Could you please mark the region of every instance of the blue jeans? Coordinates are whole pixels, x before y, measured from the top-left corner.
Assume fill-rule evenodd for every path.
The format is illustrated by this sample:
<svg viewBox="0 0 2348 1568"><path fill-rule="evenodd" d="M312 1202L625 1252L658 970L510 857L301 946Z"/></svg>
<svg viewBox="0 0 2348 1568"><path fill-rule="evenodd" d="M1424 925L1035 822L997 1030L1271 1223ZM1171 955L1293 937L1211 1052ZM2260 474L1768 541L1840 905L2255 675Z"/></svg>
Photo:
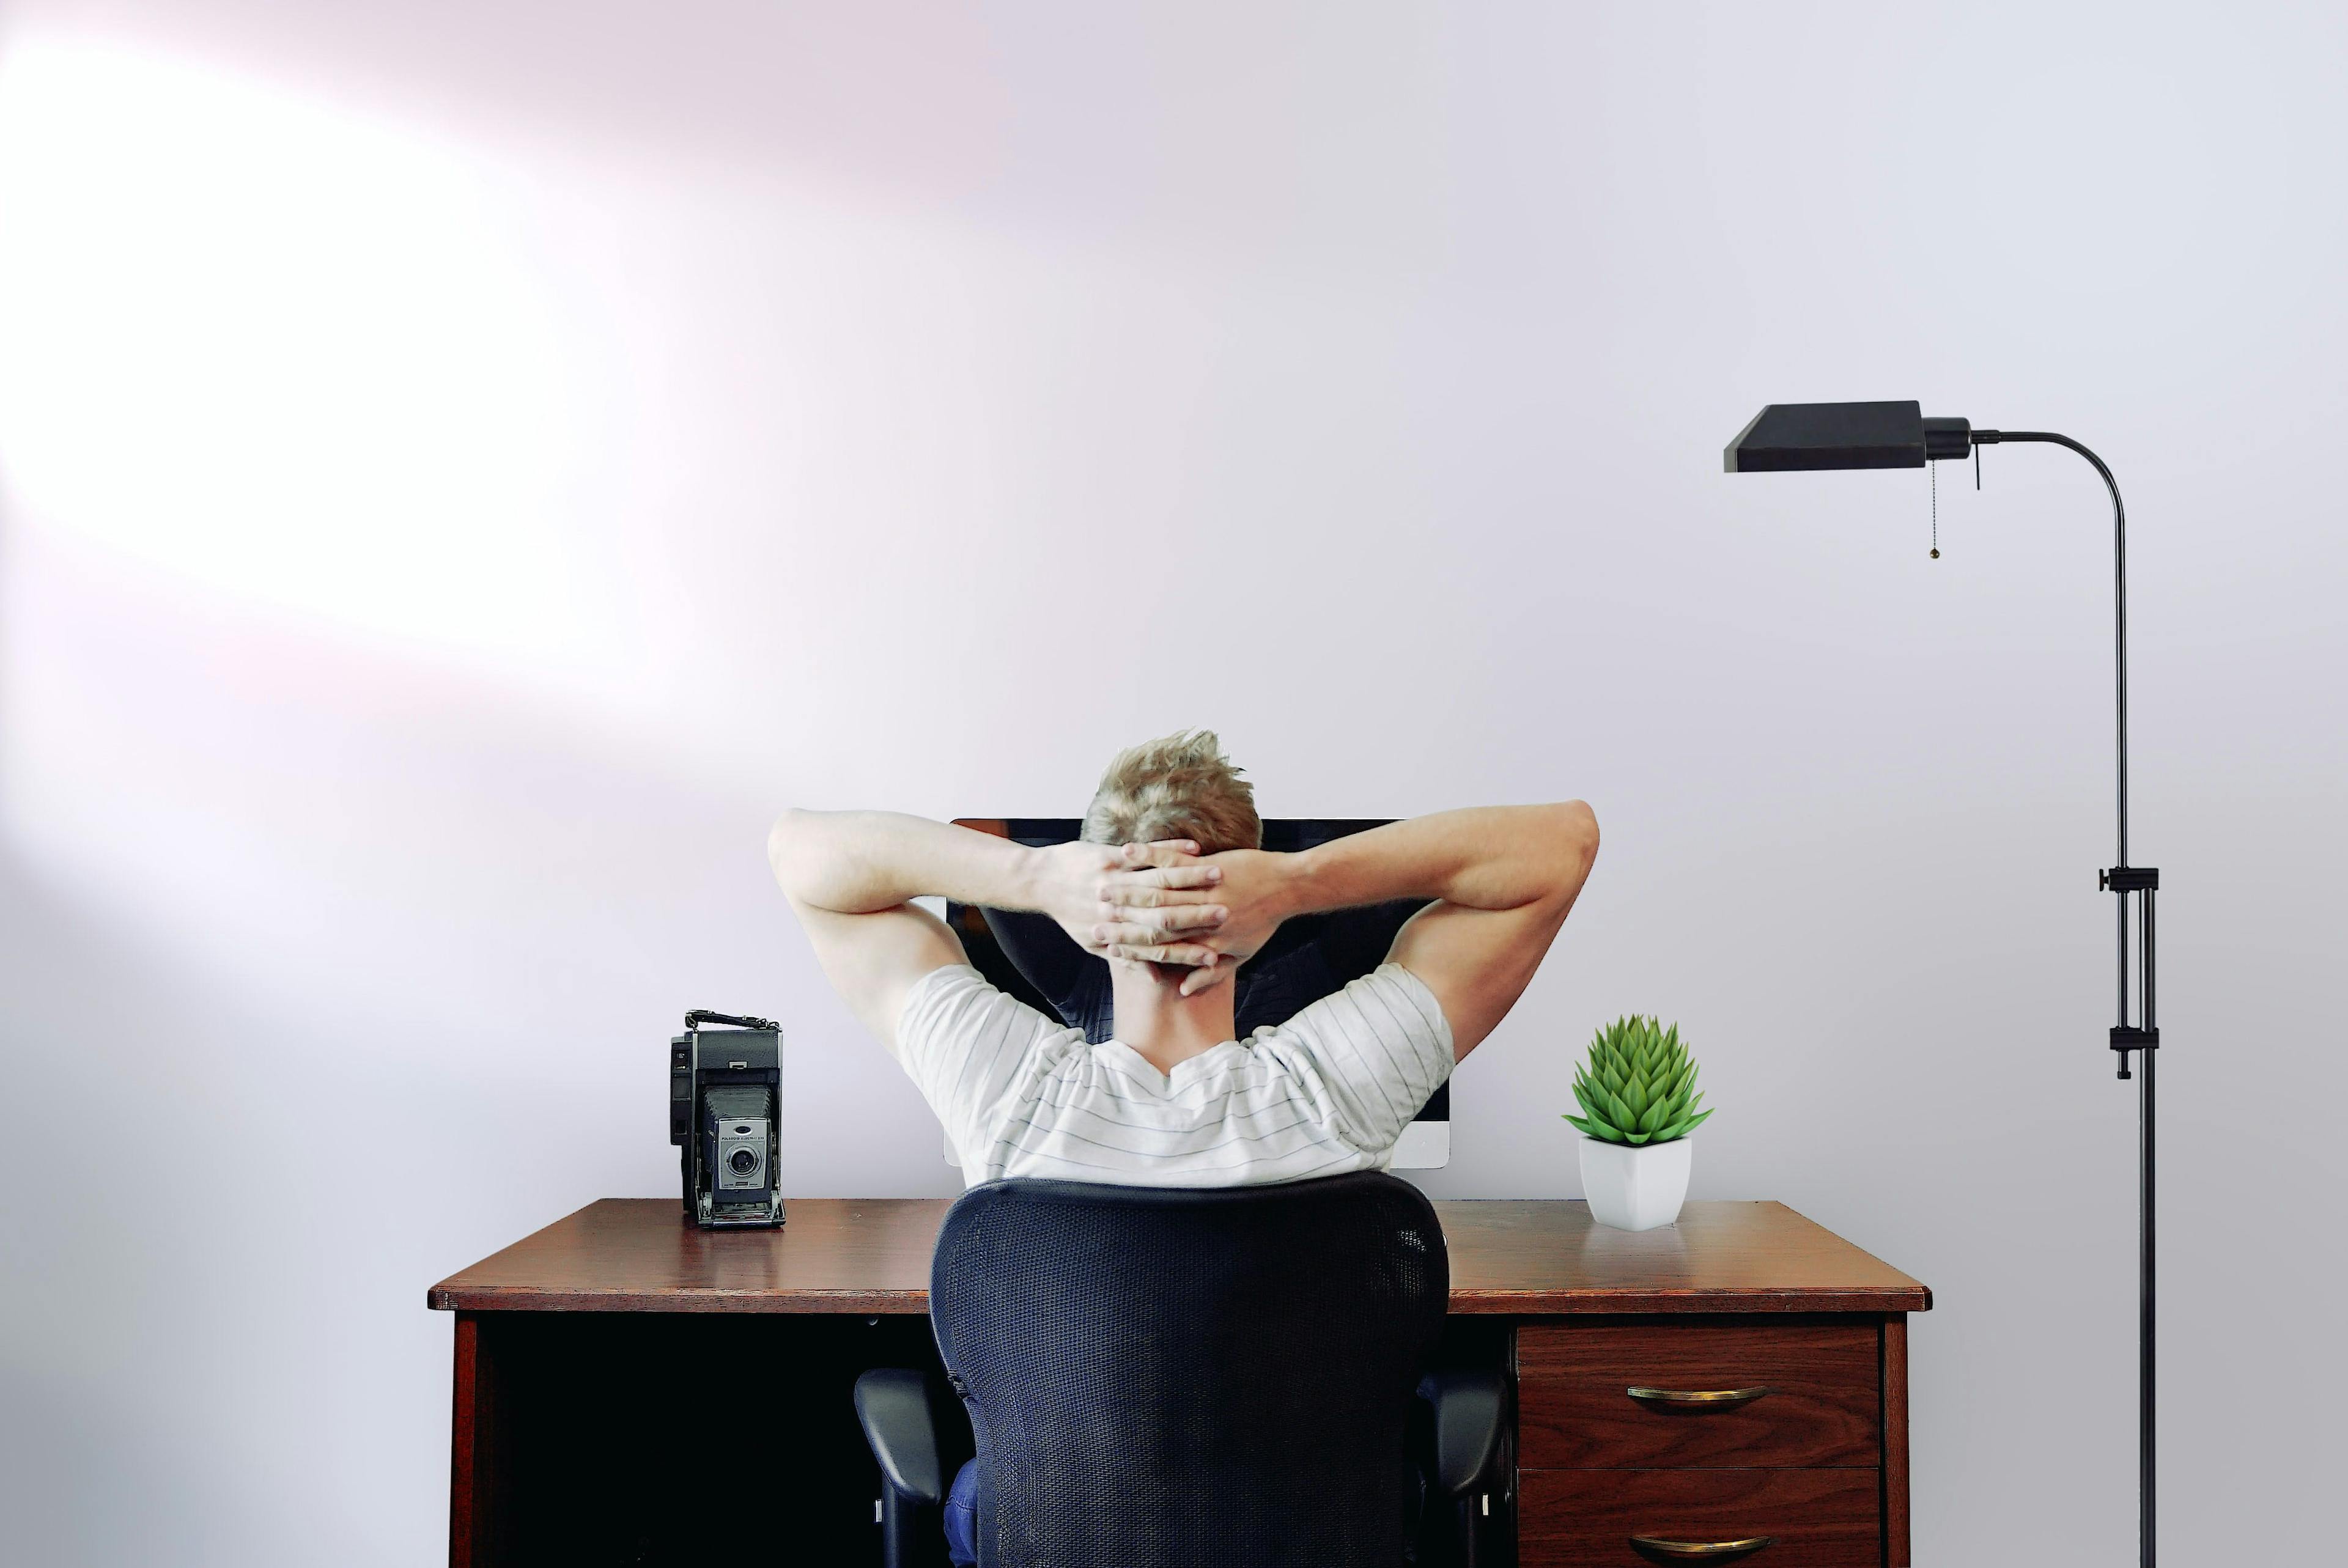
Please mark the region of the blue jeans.
<svg viewBox="0 0 2348 1568"><path fill-rule="evenodd" d="M943 1521L949 1559L955 1568L974 1568L978 1559L975 1508L978 1482L975 1459L966 1461L957 1471L943 1507Z"/></svg>

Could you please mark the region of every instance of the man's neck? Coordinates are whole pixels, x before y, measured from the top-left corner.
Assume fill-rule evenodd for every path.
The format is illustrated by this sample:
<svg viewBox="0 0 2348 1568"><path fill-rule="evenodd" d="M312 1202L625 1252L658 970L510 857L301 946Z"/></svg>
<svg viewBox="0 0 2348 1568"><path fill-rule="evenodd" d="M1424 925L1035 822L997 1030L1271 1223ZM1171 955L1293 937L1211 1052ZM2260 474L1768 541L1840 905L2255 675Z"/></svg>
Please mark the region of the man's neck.
<svg viewBox="0 0 2348 1568"><path fill-rule="evenodd" d="M1117 1040L1136 1050L1161 1072L1169 1072L1175 1065L1234 1039L1234 982L1225 981L1187 999L1180 995L1179 984L1159 979L1145 965L1117 961L1111 963Z"/></svg>

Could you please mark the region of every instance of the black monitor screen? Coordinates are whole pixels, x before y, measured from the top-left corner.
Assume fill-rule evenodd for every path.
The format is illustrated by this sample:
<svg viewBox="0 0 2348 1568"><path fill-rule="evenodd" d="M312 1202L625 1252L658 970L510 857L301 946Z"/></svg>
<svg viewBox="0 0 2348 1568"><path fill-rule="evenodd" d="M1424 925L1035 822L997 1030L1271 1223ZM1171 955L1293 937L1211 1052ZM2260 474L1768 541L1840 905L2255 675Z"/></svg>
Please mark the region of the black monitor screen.
<svg viewBox="0 0 2348 1568"><path fill-rule="evenodd" d="M1401 926L1428 901L1409 899L1301 917L1286 921L1265 946L1242 967L1234 983L1237 1034L1244 1040L1256 1028L1278 1024L1383 963ZM1047 916L947 904L947 917L973 965L989 983L1084 1033L1095 1044L1110 1039L1115 1027L1107 962L1084 951ZM1272 819L1262 823L1264 849L1291 854L1385 824L1384 819ZM1076 818L964 818L956 824L1037 847L1075 840L1082 824ZM1437 1089L1416 1119L1448 1122L1448 1084Z"/></svg>

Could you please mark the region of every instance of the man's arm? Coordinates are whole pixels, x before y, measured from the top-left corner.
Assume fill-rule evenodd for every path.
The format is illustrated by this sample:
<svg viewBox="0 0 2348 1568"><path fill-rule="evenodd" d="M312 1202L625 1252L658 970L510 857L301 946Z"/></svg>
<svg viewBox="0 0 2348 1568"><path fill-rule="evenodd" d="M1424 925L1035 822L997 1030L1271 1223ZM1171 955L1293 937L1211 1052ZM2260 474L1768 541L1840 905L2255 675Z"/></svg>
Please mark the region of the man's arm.
<svg viewBox="0 0 2348 1568"><path fill-rule="evenodd" d="M789 810L776 822L768 839L769 861L831 982L858 1018L894 1053L897 1022L914 982L938 968L968 961L958 939L942 921L910 903L916 897L935 896L963 903L1045 913L1087 944L1109 874L1153 865L1174 888L1210 888L1222 874L1196 864L1179 866L1197 846L1179 844L1122 848L1073 843L1037 850L980 832L894 813ZM1162 911L1168 930L1209 928L1222 917L1220 907L1196 903Z"/></svg>
<svg viewBox="0 0 2348 1568"><path fill-rule="evenodd" d="M1119 911L1116 920L1095 927L1115 956L1214 966L1185 981L1186 992L1217 982L1228 958L1251 957L1283 919L1315 911L1416 897L1438 900L1406 923L1389 955L1433 990L1452 1030L1456 1057L1464 1058L1509 1011L1539 967L1586 881L1600 843L1595 815L1586 804L1480 808L1441 813L1352 835L1293 856L1241 850L1203 857L1196 864L1224 872L1212 896L1229 915L1212 928L1169 940L1151 938L1152 926L1180 913L1179 894L1168 893L1169 907ZM1156 897L1148 884L1169 874L1162 869L1121 878L1112 896L1121 904L1147 906Z"/></svg>

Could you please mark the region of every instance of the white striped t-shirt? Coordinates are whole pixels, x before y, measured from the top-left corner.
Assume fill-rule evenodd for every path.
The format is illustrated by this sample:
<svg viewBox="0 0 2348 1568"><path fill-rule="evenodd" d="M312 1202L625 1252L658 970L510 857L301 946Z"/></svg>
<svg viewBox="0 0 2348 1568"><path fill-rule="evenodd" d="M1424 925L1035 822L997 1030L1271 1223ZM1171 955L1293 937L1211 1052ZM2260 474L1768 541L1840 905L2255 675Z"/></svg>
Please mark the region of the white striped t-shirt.
<svg viewBox="0 0 2348 1568"><path fill-rule="evenodd" d="M1099 1045L991 986L969 965L941 968L919 979L908 997L898 1031L898 1056L944 1126L969 1184L1014 1176L1162 1186L1213 1186L1275 1183L1387 1166L1394 1143L1454 1065L1451 1031L1434 994L1409 970L1389 962L1278 1026L1258 1029L1247 1042L1226 1041L1161 1073L1133 1049L1115 1040Z"/></svg>

